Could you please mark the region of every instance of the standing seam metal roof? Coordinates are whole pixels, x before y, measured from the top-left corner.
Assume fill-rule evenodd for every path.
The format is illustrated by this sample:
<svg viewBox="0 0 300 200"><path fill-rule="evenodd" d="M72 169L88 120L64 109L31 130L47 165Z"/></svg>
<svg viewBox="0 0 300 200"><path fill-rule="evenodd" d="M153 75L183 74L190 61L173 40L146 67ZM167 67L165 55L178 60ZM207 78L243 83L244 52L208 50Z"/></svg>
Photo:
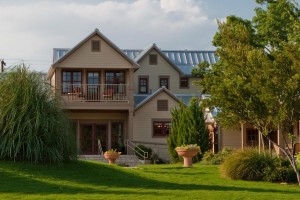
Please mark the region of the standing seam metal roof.
<svg viewBox="0 0 300 200"><path fill-rule="evenodd" d="M211 64L215 64L219 59L215 52L216 51L207 51L187 50L162 50L161 52L185 75L191 75L192 69L196 67L200 63L205 61L209 63L211 66ZM150 47L148 47L143 50L138 49L134 50L130 50L128 49L122 50L128 57L134 61L135 61L141 56L143 52L149 48ZM61 48L54 48L53 51L53 63L54 63L68 52L71 49Z"/></svg>

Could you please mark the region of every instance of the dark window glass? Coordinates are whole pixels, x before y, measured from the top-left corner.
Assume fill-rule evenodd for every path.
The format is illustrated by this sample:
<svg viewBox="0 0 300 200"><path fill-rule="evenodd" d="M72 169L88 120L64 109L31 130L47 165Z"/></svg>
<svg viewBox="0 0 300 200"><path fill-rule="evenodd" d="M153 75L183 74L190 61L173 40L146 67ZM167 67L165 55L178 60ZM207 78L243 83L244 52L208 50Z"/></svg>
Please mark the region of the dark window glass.
<svg viewBox="0 0 300 200"><path fill-rule="evenodd" d="M188 85L189 81L188 82L189 79L185 77L184 77L180 79L180 87L183 88L188 88L189 87L189 83Z"/></svg>
<svg viewBox="0 0 300 200"><path fill-rule="evenodd" d="M258 146L258 130L256 129L247 129L246 132L247 135L246 142L248 146Z"/></svg>
<svg viewBox="0 0 300 200"><path fill-rule="evenodd" d="M160 136L164 137L168 135L170 132L171 126L171 122L169 121L154 121L153 124L153 136Z"/></svg>
<svg viewBox="0 0 300 200"><path fill-rule="evenodd" d="M77 93L81 91L82 87L82 83L81 72L77 71L63 71L62 76L62 93L64 94L68 93L72 93L76 92Z"/></svg>
<svg viewBox="0 0 300 200"><path fill-rule="evenodd" d="M166 77L162 77L164 78L160 78L159 84L160 82L160 87L164 86L165 87L168 89L169 89L169 79Z"/></svg>
<svg viewBox="0 0 300 200"><path fill-rule="evenodd" d="M139 78L139 93L146 94L148 93L148 78Z"/></svg>

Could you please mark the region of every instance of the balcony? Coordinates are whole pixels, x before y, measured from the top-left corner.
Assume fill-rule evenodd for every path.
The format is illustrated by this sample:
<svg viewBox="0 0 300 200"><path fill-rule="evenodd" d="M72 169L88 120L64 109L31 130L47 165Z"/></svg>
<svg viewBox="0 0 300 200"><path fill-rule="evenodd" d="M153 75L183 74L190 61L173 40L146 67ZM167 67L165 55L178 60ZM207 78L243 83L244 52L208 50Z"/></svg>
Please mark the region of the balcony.
<svg viewBox="0 0 300 200"><path fill-rule="evenodd" d="M61 88L62 94L63 99L67 102L127 102L129 101L128 96L128 85L124 84L63 84Z"/></svg>

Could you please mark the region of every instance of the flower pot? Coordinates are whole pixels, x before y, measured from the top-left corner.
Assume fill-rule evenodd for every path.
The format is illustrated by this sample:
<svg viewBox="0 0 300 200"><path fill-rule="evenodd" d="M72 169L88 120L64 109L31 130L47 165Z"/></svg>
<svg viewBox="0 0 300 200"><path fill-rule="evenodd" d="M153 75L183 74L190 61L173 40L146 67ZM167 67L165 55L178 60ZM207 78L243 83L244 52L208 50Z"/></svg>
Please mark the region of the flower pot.
<svg viewBox="0 0 300 200"><path fill-rule="evenodd" d="M199 150L197 149L181 149L179 150L180 149L176 150L178 155L183 157L184 161L184 163L183 167L192 167L192 158L199 153Z"/></svg>
<svg viewBox="0 0 300 200"><path fill-rule="evenodd" d="M104 156L109 162L109 164L114 164L116 159L118 159L120 154L117 152L106 152L105 151Z"/></svg>

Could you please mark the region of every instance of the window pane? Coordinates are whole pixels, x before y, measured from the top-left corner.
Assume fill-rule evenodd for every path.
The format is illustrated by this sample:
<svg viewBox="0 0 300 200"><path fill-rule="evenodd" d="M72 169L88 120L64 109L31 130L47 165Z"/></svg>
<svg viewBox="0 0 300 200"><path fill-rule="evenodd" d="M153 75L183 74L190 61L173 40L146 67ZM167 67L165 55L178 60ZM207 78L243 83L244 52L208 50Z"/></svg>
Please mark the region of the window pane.
<svg viewBox="0 0 300 200"><path fill-rule="evenodd" d="M163 136L163 137L168 135L170 131L171 126L171 122L169 121L165 121L159 122L161 121L154 121L153 124L153 136Z"/></svg>

